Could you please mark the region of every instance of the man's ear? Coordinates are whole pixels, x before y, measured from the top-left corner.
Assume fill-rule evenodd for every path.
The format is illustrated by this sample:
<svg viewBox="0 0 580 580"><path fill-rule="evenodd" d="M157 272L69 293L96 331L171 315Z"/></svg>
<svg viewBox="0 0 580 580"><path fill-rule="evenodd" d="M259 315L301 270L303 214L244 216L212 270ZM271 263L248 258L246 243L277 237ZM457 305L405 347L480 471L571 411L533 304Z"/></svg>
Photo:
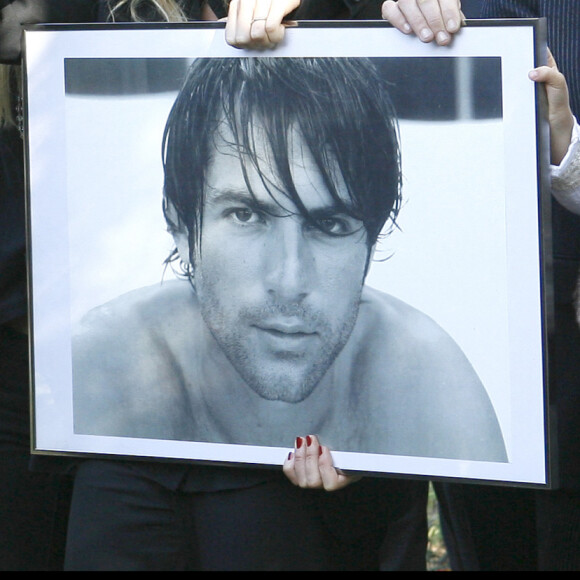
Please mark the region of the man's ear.
<svg viewBox="0 0 580 580"><path fill-rule="evenodd" d="M191 265L189 242L188 235L186 231L173 232L172 236L178 252L180 257L181 262L188 265Z"/></svg>
<svg viewBox="0 0 580 580"><path fill-rule="evenodd" d="M180 220L172 203L164 196L164 206L163 208L166 221L169 227L168 228L172 236L182 263L190 265L191 263L189 241L189 237L185 225L178 228L172 224L178 224Z"/></svg>
<svg viewBox="0 0 580 580"><path fill-rule="evenodd" d="M368 253L367 260L365 268L364 276L365 280L368 274L376 249L377 245L377 241L371 248L370 247Z"/></svg>

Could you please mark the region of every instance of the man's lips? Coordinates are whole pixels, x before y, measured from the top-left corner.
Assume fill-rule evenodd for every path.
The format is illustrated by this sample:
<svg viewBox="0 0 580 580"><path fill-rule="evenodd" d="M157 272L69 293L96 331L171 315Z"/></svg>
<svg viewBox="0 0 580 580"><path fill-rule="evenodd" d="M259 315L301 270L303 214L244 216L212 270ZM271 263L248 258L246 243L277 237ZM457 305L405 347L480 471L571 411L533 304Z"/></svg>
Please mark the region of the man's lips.
<svg viewBox="0 0 580 580"><path fill-rule="evenodd" d="M310 326L302 321L296 320L265 320L253 325L260 330L273 333L273 334L288 335L305 336L317 334L315 330Z"/></svg>
<svg viewBox="0 0 580 580"><path fill-rule="evenodd" d="M281 349L303 350L308 348L313 339L317 337L318 333L300 321L267 321L253 325L274 350Z"/></svg>

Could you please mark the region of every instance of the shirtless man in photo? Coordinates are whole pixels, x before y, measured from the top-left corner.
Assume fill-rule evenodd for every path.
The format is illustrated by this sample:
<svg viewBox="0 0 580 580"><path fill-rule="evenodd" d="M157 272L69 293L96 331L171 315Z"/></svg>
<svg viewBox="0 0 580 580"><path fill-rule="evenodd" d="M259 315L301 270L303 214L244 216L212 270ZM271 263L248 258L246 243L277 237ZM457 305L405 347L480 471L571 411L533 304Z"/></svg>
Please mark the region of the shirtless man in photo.
<svg viewBox="0 0 580 580"><path fill-rule="evenodd" d="M507 461L501 430L485 389L459 346L432 319L402 301L365 285L365 278L380 233L395 225L401 202L401 173L397 121L384 82L376 75L372 63L363 59L236 58L195 60L169 117L164 139L164 212L184 274L180 279L133 291L89 312L75 336L73 359L75 428L77 433L281 447L292 445L296 433L313 433L334 450L490 461Z"/></svg>

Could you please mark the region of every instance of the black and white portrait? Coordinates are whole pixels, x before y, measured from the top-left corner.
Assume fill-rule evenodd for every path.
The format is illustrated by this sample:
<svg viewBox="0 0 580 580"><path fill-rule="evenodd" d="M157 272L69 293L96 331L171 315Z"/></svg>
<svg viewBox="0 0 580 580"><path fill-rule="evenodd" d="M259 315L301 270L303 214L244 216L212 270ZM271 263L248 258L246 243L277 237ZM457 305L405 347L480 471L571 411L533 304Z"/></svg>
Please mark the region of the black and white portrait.
<svg viewBox="0 0 580 580"><path fill-rule="evenodd" d="M265 57L233 50L233 54L70 56L62 59L64 90L61 113L65 119L62 179L66 217L60 277L66 279L66 301L41 318L35 338L42 358L43 329L67 319L67 428L78 451L279 464L268 458L293 445L296 434L314 433L353 469L504 480L523 443L513 405L521 396L514 382L519 364L533 374L538 400L525 402L534 414L532 430L543 425L542 287L538 286L528 299L534 310L514 315L513 257L524 245L537 263L525 266L527 279L540 283L539 186L534 182L536 202L523 210L531 220L520 237L508 230L516 209L507 195L506 138L506 64L500 55L397 56L370 54L283 54ZM39 434L58 397L39 371L36 384ZM536 358L513 358L514 331L520 336L537 332L530 351ZM537 162L536 145L530 144L529 160ZM36 256L45 251L38 237ZM524 318L529 327L513 329Z"/></svg>

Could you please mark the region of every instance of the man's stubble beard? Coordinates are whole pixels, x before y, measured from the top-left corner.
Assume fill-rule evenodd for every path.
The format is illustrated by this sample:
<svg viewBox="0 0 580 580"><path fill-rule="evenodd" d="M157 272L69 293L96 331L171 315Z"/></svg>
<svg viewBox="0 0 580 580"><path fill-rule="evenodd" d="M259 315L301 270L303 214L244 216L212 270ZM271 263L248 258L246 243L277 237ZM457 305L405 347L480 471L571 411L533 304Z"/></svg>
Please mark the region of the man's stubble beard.
<svg viewBox="0 0 580 580"><path fill-rule="evenodd" d="M299 305L290 306L272 305L262 308L252 306L239 311L235 324L227 323L210 287L209 297L199 299L202 317L209 331L230 363L249 388L263 399L291 403L300 403L309 397L326 374L349 340L357 320L360 304L360 293L353 303L348 316L338 329L333 329L331 323L310 309ZM310 364L295 377L291 377L288 372L282 373L264 367L252 354L244 337L237 329L250 327L253 323L262 320L265 316L288 313L289 308L305 322L315 324L321 343L319 352ZM297 366L306 356L300 356L289 352L286 359L290 365L293 359Z"/></svg>

